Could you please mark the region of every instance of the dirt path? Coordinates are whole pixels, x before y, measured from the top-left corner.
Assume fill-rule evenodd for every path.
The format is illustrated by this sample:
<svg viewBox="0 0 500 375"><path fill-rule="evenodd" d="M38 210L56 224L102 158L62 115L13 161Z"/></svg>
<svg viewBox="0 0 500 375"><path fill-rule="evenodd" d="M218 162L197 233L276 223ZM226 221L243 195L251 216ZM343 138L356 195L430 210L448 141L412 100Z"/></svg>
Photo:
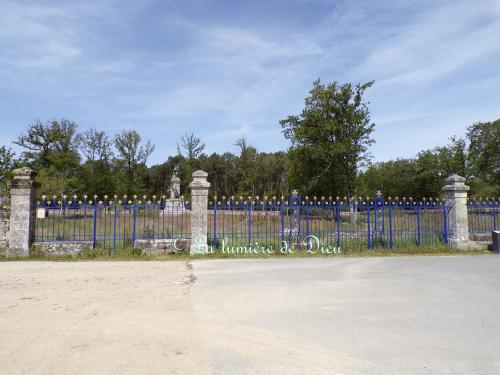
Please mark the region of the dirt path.
<svg viewBox="0 0 500 375"><path fill-rule="evenodd" d="M184 262L62 262L0 262L0 371L5 374L208 374L208 358L198 339L196 321L193 309L187 297L191 272Z"/></svg>

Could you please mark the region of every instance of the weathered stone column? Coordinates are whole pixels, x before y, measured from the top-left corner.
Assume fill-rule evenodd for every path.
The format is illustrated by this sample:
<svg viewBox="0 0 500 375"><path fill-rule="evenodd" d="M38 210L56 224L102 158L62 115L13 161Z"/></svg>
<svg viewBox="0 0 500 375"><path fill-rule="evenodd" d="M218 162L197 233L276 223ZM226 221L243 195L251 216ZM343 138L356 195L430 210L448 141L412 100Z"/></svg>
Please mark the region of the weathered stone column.
<svg viewBox="0 0 500 375"><path fill-rule="evenodd" d="M207 180L208 174L201 170L199 170L192 173L193 180L189 185L191 189L191 237L190 254L206 254L208 251L207 239L208 223L208 191L210 184Z"/></svg>
<svg viewBox="0 0 500 375"><path fill-rule="evenodd" d="M0 203L0 255L6 255L7 253L8 245L8 241L7 236L9 228L9 222L10 214L9 210L5 207L3 207L1 201Z"/></svg>
<svg viewBox="0 0 500 375"><path fill-rule="evenodd" d="M28 168L21 168L13 171L13 179L11 185L11 204L10 219L9 242L9 247L7 251L7 256L28 256L30 247L34 240L35 232L35 208L36 188L34 179L36 175L34 171Z"/></svg>
<svg viewBox="0 0 500 375"><path fill-rule="evenodd" d="M462 249L474 246L469 239L467 204L467 191L471 188L463 183L467 180L465 178L454 174L447 178L446 181L447 185L441 188L446 198L446 204L448 208L447 212L448 216L448 222L449 244L453 247Z"/></svg>

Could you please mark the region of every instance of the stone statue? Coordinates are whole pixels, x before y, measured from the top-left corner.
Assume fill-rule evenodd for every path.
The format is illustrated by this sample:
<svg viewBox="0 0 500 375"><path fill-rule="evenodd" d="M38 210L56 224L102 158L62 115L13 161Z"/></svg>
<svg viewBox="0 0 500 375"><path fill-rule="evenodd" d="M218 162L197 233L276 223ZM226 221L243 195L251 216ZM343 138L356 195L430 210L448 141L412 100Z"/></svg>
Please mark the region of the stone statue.
<svg viewBox="0 0 500 375"><path fill-rule="evenodd" d="M179 167L180 166L176 165L173 170L173 176L178 177L179 177Z"/></svg>
<svg viewBox="0 0 500 375"><path fill-rule="evenodd" d="M175 166L172 174L170 188L170 199L175 199L180 197L180 183L181 181L179 175L179 167Z"/></svg>

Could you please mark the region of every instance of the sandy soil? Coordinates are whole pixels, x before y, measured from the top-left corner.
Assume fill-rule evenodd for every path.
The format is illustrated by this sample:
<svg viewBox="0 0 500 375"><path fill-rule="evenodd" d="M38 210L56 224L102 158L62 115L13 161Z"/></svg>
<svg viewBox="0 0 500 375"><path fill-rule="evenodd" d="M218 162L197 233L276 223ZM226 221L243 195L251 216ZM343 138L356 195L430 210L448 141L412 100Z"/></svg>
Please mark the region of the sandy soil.
<svg viewBox="0 0 500 375"><path fill-rule="evenodd" d="M0 373L5 374L196 374L210 373L207 354L200 343L195 315L187 294L189 290L191 272L186 262L103 262L5 262L0 264Z"/></svg>

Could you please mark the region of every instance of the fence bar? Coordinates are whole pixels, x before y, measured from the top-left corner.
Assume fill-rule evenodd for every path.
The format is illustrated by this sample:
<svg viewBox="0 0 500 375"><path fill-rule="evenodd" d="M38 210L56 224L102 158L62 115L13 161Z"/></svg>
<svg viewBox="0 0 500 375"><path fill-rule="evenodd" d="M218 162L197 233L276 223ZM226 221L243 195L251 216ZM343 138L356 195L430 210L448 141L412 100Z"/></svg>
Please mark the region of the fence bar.
<svg viewBox="0 0 500 375"><path fill-rule="evenodd" d="M392 210L392 206L391 203L388 207L389 209L389 238L390 248L392 249L394 245L393 242L393 227Z"/></svg>
<svg viewBox="0 0 500 375"><path fill-rule="evenodd" d="M419 248L421 241L421 207L419 206L417 206L417 245Z"/></svg>
<svg viewBox="0 0 500 375"><path fill-rule="evenodd" d="M370 205L368 205L367 210L367 241L368 239L367 248L370 249L371 247L371 232L370 215Z"/></svg>

